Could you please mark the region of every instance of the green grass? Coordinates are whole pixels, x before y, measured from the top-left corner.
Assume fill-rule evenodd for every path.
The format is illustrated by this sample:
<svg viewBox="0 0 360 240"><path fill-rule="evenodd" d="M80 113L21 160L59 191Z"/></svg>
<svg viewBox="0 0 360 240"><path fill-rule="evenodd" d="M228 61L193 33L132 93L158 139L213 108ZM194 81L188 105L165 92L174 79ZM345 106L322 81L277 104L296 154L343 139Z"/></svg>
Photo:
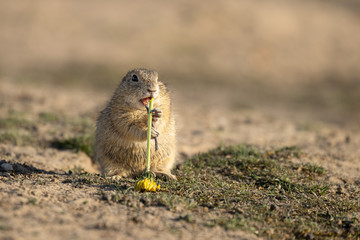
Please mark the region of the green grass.
<svg viewBox="0 0 360 240"><path fill-rule="evenodd" d="M1 118L0 121L0 129L18 128L22 127L26 127L28 126L30 122L26 119L22 117L17 114L12 114L5 118Z"/></svg>
<svg viewBox="0 0 360 240"><path fill-rule="evenodd" d="M81 135L74 137L64 139L60 140L55 140L51 141L51 146L58 149L63 150L74 150L77 152L81 151L86 153L88 156L92 156L94 151L93 147L94 143L94 136L95 135L92 134L88 135Z"/></svg>
<svg viewBox="0 0 360 240"><path fill-rule="evenodd" d="M83 117L74 119L69 119L50 112L43 112L38 114L37 118L31 120L17 113L13 113L4 118L0 118L0 143L5 143L15 145L29 145L34 146L36 145L44 147L52 146L61 150L75 150L76 152L83 151L91 157L93 153L94 137L94 124L93 120L87 117ZM50 126L47 134L53 137L53 139L44 141L43 136L43 131L41 134L38 130L42 125Z"/></svg>
<svg viewBox="0 0 360 240"><path fill-rule="evenodd" d="M46 112L42 112L38 114L38 119L42 122L49 122L51 123L56 122L60 120L60 117L57 115L53 113Z"/></svg>
<svg viewBox="0 0 360 240"><path fill-rule="evenodd" d="M94 133L95 129L94 128L94 122L87 118L82 118L74 121L65 121L66 125L65 127L69 132L69 137L54 138L50 143L51 146L60 150L73 150L77 152L81 151L85 153L91 157L94 151L94 142L95 138Z"/></svg>
<svg viewBox="0 0 360 240"><path fill-rule="evenodd" d="M30 144L31 140L31 133L34 132L34 125L28 120L21 115L21 114L14 112L15 113L10 113L7 117L3 118L0 118L0 143L6 143L16 145L25 145Z"/></svg>
<svg viewBox="0 0 360 240"><path fill-rule="evenodd" d="M8 131L0 131L0 143L6 143L14 145L31 145L32 141L30 135L26 132L18 130L12 130Z"/></svg>
<svg viewBox="0 0 360 240"><path fill-rule="evenodd" d="M192 222L208 227L219 226L228 230L239 229L253 233L259 236L277 239L326 238L343 238L353 239L360 236L360 204L359 200L360 192L359 185L345 185L342 194L336 191L337 186L333 185L325 180L326 172L321 166L309 164L296 164L291 162L290 157L301 158L302 154L298 147L288 147L266 152L261 151L254 147L245 145L221 147L189 159L179 168L174 171L179 180L168 182L156 179L162 185L163 191L156 193L140 193L133 190L136 180L129 179L120 181L108 180L92 174L75 174L76 178L70 181L75 186L82 184L100 185L99 195L101 199L126 205L133 208L140 208L146 206L154 206L163 207L180 214L179 221Z"/></svg>

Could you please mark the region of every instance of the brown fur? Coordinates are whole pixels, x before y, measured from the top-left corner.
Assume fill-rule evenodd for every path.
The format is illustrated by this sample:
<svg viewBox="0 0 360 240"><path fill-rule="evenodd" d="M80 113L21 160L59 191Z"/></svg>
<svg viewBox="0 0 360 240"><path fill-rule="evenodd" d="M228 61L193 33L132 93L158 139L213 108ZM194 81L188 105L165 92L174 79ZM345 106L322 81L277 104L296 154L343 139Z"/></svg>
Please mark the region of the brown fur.
<svg viewBox="0 0 360 240"><path fill-rule="evenodd" d="M164 175L171 178L175 178L170 171L173 167L175 162L175 121L172 113L170 96L164 84L158 80L158 74L154 71L143 69L135 69L128 72L116 90L112 98L105 108L100 114L97 121L95 148L95 160L99 165L102 174L106 176L129 177L134 177L142 174L146 166L147 132L147 112L144 106L140 104L140 99L148 97L151 94L155 94L154 108L162 110L162 116L158 121L154 122L154 127L159 133L158 139L159 147L158 151L155 151L154 140L151 141L151 170L156 173ZM133 75L138 76L138 83L131 80ZM148 88L156 89L156 93L149 93Z"/></svg>

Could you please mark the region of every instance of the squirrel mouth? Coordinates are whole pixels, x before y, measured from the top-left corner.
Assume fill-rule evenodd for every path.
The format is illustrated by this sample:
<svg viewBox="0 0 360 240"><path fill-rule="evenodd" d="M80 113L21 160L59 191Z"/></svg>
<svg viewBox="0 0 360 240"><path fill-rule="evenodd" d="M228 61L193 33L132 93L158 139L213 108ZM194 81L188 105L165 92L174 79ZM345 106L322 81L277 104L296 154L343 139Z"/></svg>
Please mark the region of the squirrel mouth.
<svg viewBox="0 0 360 240"><path fill-rule="evenodd" d="M149 105L150 97L146 97L148 98L144 98L139 101L145 106L148 106Z"/></svg>

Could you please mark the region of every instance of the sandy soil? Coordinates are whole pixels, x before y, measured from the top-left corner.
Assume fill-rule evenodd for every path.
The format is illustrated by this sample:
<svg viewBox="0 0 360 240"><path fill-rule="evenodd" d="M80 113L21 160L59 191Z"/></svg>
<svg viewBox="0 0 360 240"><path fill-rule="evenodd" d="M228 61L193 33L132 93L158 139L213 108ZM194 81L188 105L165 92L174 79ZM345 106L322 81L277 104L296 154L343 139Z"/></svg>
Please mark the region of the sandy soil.
<svg viewBox="0 0 360 240"><path fill-rule="evenodd" d="M142 206L140 211L128 206L104 201L98 196L99 188L95 186L77 188L68 183L72 178L65 172L78 166L90 172L97 172L86 154L59 150L47 147L31 146L15 146L8 144L0 144L0 158L12 163L26 164L10 176L6 174L2 175L0 204L2 211L0 217L3 239L20 239L24 238L49 239L97 239L101 238L132 239L139 239L147 237L165 239L220 239L251 239L255 237L240 231L226 231L220 228L208 228L201 225L176 220L183 216L184 211L175 212L161 207L152 207ZM196 105L180 99L174 99L174 105L177 110L178 128L179 161L196 153L205 151L219 145L244 143L251 144L267 149L296 145L301 147L306 155L300 160L315 163L325 167L329 172L329 181L339 184L346 182L359 182L360 158L359 146L360 141L358 132L349 131L326 123L313 121L309 128L304 122L264 111L234 110L220 106L209 108ZM7 83L1 83L2 115L16 110L29 117L45 111L49 112L56 111L69 116L84 115L94 116L107 97L95 92L63 92L66 90L24 88ZM48 130L39 125L38 128L45 138ZM25 95L32 99L26 103L20 100ZM32 199L36 199L36 203L32 204Z"/></svg>
<svg viewBox="0 0 360 240"><path fill-rule="evenodd" d="M126 5L141 14L130 28L127 19L136 17L132 11L120 11L122 4L99 4L91 0L89 4L39 1L35 4L4 2L0 10L0 71L0 118L5 119L15 112L30 121L36 121L40 113L51 113L72 120L86 117L93 125L99 111L105 104L119 79L130 68L138 65L157 69L172 91L174 108L177 115L179 162L192 155L222 145L246 143L267 149L296 145L302 149L304 156L301 161L319 164L328 170L329 181L340 185L351 182L360 185L360 129L358 123L360 119L360 89L358 64L360 60L360 21L357 2L348 0L341 4L336 1L325 2L281 1L245 2L230 1L226 4L213 3L203 7L186 0L184 5L155 3L140 5L133 3ZM102 199L97 186L75 187L67 170L80 168L93 173L98 171L86 154L59 150L42 143L71 134L71 129L63 125L35 123L36 140L34 144L18 144L0 143L0 161L12 162L14 171L11 175L2 168L0 179L0 239L221 239L256 239L255 235L238 231L227 231L219 227L208 228L203 225L179 220L187 210L172 211L162 207L147 206L143 203L118 204ZM166 21L152 15L152 10L162 14ZM136 209L130 204L141 204ZM203 212L204 219L211 213ZM157 43L150 46L143 43ZM97 71L88 71L94 67Z"/></svg>

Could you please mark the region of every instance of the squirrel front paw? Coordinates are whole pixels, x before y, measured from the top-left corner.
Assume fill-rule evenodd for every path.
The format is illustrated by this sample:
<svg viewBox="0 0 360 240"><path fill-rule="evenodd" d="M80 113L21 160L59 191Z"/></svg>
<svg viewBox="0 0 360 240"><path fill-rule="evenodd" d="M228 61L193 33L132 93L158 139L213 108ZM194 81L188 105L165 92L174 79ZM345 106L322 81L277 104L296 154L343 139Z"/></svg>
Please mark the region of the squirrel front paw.
<svg viewBox="0 0 360 240"><path fill-rule="evenodd" d="M159 136L159 132L153 127L151 129L151 138L154 139L158 137Z"/></svg>
<svg viewBox="0 0 360 240"><path fill-rule="evenodd" d="M152 115L152 119L155 123L156 122L161 118L163 114L162 110L156 108L152 110L151 111Z"/></svg>

